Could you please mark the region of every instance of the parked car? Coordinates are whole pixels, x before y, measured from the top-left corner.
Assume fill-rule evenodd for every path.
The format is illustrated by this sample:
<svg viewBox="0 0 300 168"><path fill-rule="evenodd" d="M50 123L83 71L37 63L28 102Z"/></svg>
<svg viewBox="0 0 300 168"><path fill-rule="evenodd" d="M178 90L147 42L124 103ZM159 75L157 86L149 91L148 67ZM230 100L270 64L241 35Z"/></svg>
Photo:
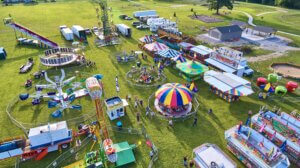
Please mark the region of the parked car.
<svg viewBox="0 0 300 168"><path fill-rule="evenodd" d="M120 19L129 20L133 20L133 18L128 16L128 15L123 14L119 16Z"/></svg>
<svg viewBox="0 0 300 168"><path fill-rule="evenodd" d="M34 64L33 59L34 58L29 58L26 64L25 64L20 67L20 72L18 73L25 73L31 70Z"/></svg>
<svg viewBox="0 0 300 168"><path fill-rule="evenodd" d="M149 26L144 24L142 24L138 26L135 27L138 29L149 29Z"/></svg>
<svg viewBox="0 0 300 168"><path fill-rule="evenodd" d="M243 76L252 76L254 72L254 70L250 68L248 66L246 67L245 68Z"/></svg>
<svg viewBox="0 0 300 168"><path fill-rule="evenodd" d="M142 24L142 22L136 21L137 22L132 22L132 26L136 27Z"/></svg>

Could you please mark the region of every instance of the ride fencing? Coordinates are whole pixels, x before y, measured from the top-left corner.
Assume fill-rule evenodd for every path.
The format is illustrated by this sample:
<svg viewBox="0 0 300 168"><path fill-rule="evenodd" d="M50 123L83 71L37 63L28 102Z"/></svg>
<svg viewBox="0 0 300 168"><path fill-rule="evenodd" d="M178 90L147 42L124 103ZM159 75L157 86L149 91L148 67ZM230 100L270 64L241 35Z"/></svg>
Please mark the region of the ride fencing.
<svg viewBox="0 0 300 168"><path fill-rule="evenodd" d="M156 147L148 134L144 125L141 125L141 128L120 128L115 126L109 127L107 128L111 131L115 131L115 132L131 134L139 135L143 136L146 140L152 142L152 149L154 154L152 158L149 162L148 168L152 168L155 162L158 158L158 148ZM89 144L92 140L93 139L92 136L88 136L82 141L81 146L76 146L70 149L59 156L49 164L46 168L53 168L60 167L61 164L68 159L73 156L80 151ZM21 161L18 157L15 164L15 168L19 168L20 166Z"/></svg>
<svg viewBox="0 0 300 168"><path fill-rule="evenodd" d="M13 112L13 107L20 101L18 97L15 97L7 106L6 111L7 115L13 124L15 124L18 128L22 129L26 136L28 136L28 132L30 128L32 128L48 124L48 122L29 123L22 122L17 120L11 113ZM96 117L96 113L93 111L90 112L82 115L78 117L77 117L67 120L68 126L75 126L85 122L91 119Z"/></svg>
<svg viewBox="0 0 300 168"><path fill-rule="evenodd" d="M82 141L80 146L75 146L62 154L49 164L46 168L55 168L59 166L61 164L66 160L77 153L91 142L92 138L88 136L89 137L87 137Z"/></svg>

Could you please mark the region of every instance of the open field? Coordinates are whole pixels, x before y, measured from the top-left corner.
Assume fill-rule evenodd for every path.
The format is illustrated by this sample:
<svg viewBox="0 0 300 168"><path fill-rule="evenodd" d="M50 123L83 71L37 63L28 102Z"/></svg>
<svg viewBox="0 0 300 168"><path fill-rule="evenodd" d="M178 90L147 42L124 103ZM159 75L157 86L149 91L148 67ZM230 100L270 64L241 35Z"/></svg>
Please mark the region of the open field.
<svg viewBox="0 0 300 168"><path fill-rule="evenodd" d="M241 101L229 104L209 91L209 87L204 81L197 81L199 92L195 97L200 103L200 108L198 112L198 127L192 127L193 118L175 124L174 128L168 128L167 121L156 119L148 119L142 109L142 121L151 137L159 149L159 159L155 166L159 168L181 167L183 155L191 158L193 148L207 142L216 144L237 162L239 167L244 167L226 148L224 137L224 131L241 121L245 121L249 110L257 112L260 106L267 105L271 107L275 105L281 107L283 111L289 112L295 109L300 109L300 104L273 100L259 101L256 94L241 99ZM63 46L70 46L69 42L65 42L58 29L60 25L70 26L77 24L87 27L96 26L97 22L95 9L97 5L88 0L74 1L69 0L52 3L41 3L33 6L17 5L5 7L0 6L0 19L4 18L11 14L15 21L47 37ZM39 69L38 55L42 54L43 50L34 48L17 46L13 30L0 23L0 45L8 51L8 58L0 63L0 68L2 75L0 75L0 128L0 138L8 137L23 134L21 130L15 127L9 120L5 112L7 104L20 93L26 92L23 86L26 79L30 78L30 74ZM97 48L94 44L95 36L90 36L88 40L89 44L84 51L87 58L96 62L96 68L92 69L86 68L78 68L78 70L92 74L100 73L104 75L103 81L105 86L106 97L115 96L115 76L118 75L121 90L120 95L124 98L127 94L136 95L145 101L156 89L143 89L130 86L125 80L125 75L133 65L117 64L114 59L114 53L123 51L138 50L137 39L151 32L138 30L133 28L133 38L128 39L122 38L122 44L117 46L102 48ZM121 21L118 16L122 14L132 15L133 11L148 9L156 9L161 17L172 18L174 11L178 17L179 29L190 35L201 33L200 26L208 27L227 25L233 18L246 21L247 17L237 11L229 15L215 16L222 18L224 22L208 24L189 18L191 7L199 14L213 15L213 12L202 6L189 4L169 7L177 3L172 3L152 1L133 1L133 2L114 0L109 2L113 12L113 22L131 25L131 21ZM14 115L28 122L47 122L50 118L48 109L37 109L28 105L26 109L19 107L14 110ZM259 71L260 75L266 75L271 72L268 68L271 63L286 61L300 64L299 52L291 52L287 57L251 64L252 68ZM264 20L260 23L272 26L293 33L300 34L300 26L278 22L273 14L264 15ZM145 147L139 147L136 153L137 163L129 167L147 167L149 149ZM272 11L274 9L268 7L262 10L260 5L248 4L240 3L235 10L244 10L250 12L253 16L262 12ZM126 116L122 119L125 127L139 127L136 121L136 111L131 104ZM169 82L187 83L178 75L178 71L169 66L164 70ZM36 64L30 73L22 75L18 73L19 67L26 62L29 57L33 57ZM54 153L46 157L44 161L26 163L23 167L44 167L58 155ZM136 143L140 139L132 136L111 133L112 138L117 142L127 140L131 143ZM84 109L93 110L93 104L87 97L80 101ZM0 162L0 167L12 167L15 159ZM147 60L141 63L153 64L153 60L149 56ZM300 11L287 10L295 17ZM213 108L213 114L206 114L209 108ZM300 39L294 36L296 43L300 45ZM115 125L115 122L111 122L106 118L107 123ZM66 119L67 115L60 120Z"/></svg>

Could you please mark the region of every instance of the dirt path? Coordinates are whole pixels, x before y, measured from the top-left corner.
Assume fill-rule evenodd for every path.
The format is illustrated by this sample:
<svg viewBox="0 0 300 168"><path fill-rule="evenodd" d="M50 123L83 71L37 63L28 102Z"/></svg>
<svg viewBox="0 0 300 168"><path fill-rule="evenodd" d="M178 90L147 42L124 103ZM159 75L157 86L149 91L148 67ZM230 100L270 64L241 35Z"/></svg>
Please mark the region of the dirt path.
<svg viewBox="0 0 300 168"><path fill-rule="evenodd" d="M282 10L278 10L276 11L268 12L264 12L256 15L256 16L260 16L272 13L282 12L287 13L289 11Z"/></svg>
<svg viewBox="0 0 300 168"><path fill-rule="evenodd" d="M255 57L246 57L247 61L250 62L256 62L265 61L267 60L276 58L281 57L288 56L287 52L288 54L287 50L286 52L276 52L268 54ZM300 51L300 48L296 48L292 50L288 50L291 51Z"/></svg>

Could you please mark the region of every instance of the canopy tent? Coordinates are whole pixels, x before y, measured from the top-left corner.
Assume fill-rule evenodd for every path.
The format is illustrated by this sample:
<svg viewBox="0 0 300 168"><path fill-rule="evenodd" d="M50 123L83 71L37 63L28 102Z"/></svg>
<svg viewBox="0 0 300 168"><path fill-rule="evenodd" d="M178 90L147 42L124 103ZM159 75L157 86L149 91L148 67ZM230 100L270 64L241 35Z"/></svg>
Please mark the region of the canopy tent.
<svg viewBox="0 0 300 168"><path fill-rule="evenodd" d="M186 60L183 56L182 54L180 55L175 58L172 59L178 63L182 63L186 62Z"/></svg>
<svg viewBox="0 0 300 168"><path fill-rule="evenodd" d="M194 80L199 79L200 75L205 72L209 70L210 69L206 66L198 62L194 61L188 61L186 62L177 64L176 67L177 68L184 74L184 78L185 78L189 81L190 81Z"/></svg>
<svg viewBox="0 0 300 168"><path fill-rule="evenodd" d="M151 52L155 52L168 49L168 47L164 44L156 42L155 42L148 44L144 45L144 48L149 51Z"/></svg>
<svg viewBox="0 0 300 168"><path fill-rule="evenodd" d="M211 71L207 71L204 75L204 81L208 83L211 87L214 92L223 98L229 101L232 101L241 96L247 96L253 93L255 93L254 92L251 87L251 83L248 81L242 78L230 73L213 71L214 70L209 70Z"/></svg>
<svg viewBox="0 0 300 168"><path fill-rule="evenodd" d="M145 36L140 38L139 41L143 43L150 44L148 43L153 43L154 41L153 36L151 35L145 35Z"/></svg>
<svg viewBox="0 0 300 168"><path fill-rule="evenodd" d="M181 55L182 54L178 51L171 49L167 49L165 50L161 50L157 52L158 55L164 58L175 58Z"/></svg>
<svg viewBox="0 0 300 168"><path fill-rule="evenodd" d="M186 105L192 102L192 94L189 89L185 86L181 84L177 83L167 83L162 86L156 91L155 96L158 101L168 107L177 107Z"/></svg>
<svg viewBox="0 0 300 168"><path fill-rule="evenodd" d="M181 42L177 45L182 49L188 51L186 50L190 50L193 46L194 48L194 45L190 43L185 42Z"/></svg>

